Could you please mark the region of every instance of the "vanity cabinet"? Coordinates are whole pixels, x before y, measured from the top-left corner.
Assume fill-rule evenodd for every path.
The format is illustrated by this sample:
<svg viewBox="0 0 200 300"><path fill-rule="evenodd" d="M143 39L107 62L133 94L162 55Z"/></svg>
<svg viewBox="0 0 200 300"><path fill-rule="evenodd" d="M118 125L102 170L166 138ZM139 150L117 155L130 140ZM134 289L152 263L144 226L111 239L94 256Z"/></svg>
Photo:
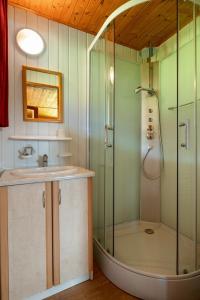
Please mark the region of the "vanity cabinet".
<svg viewBox="0 0 200 300"><path fill-rule="evenodd" d="M55 283L57 284L78 278L84 277L88 268L90 268L89 272L91 277L92 268L88 266L91 261L91 256L89 252L92 245L92 236L88 237L88 232L90 233L91 224L88 225L88 220L91 220L91 201L88 202L88 193L91 189L91 187L87 185L91 183L85 179L78 179L71 181L67 180L63 180L59 182L53 182L53 225L54 247L53 251L55 255L54 257L55 261L54 274Z"/></svg>
<svg viewBox="0 0 200 300"><path fill-rule="evenodd" d="M55 293L68 287L69 280L71 285L92 278L92 196L92 178L79 178L75 179L65 180L43 183L37 183L4 187L0 187L0 262L1 300L19 300L43 293L43 297L38 296L37 300L45 298L45 291L56 286Z"/></svg>
<svg viewBox="0 0 200 300"><path fill-rule="evenodd" d="M8 253L9 261L9 293L10 299L23 299L42 291L46 289L46 223L44 203L45 184L41 183L36 184L31 184L14 186L8 188L8 243L9 255Z"/></svg>
<svg viewBox="0 0 200 300"><path fill-rule="evenodd" d="M51 226L50 214L48 219L47 210L51 199L45 195L48 193L48 184L40 183L35 184L18 185L4 188L0 188L0 211L1 243L1 299L24 299L46 289L48 284L47 279L47 240L47 224ZM49 204L44 202L48 200Z"/></svg>

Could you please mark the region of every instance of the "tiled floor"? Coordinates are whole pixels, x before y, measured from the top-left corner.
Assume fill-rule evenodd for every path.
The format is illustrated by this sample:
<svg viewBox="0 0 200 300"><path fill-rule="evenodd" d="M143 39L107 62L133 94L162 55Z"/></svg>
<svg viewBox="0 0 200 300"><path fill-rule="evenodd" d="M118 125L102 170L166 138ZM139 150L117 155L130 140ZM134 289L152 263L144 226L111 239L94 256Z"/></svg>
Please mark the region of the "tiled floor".
<svg viewBox="0 0 200 300"><path fill-rule="evenodd" d="M95 265L94 276L94 280L85 282L69 289L54 296L49 297L48 300L138 300L138 298L131 296L119 289L110 282Z"/></svg>

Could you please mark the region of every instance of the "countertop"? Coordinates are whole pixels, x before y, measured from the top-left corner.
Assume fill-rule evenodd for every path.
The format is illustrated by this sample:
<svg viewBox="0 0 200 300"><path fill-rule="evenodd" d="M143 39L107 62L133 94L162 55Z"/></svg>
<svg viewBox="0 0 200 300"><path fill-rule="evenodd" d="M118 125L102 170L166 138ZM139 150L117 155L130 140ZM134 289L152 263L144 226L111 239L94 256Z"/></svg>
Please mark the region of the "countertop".
<svg viewBox="0 0 200 300"><path fill-rule="evenodd" d="M77 169L73 174L55 174L53 175L48 173L43 176L39 177L34 176L30 177L15 175L12 174L12 172L15 172L23 169L14 169L6 170L0 178L0 187L7 186L19 185L46 182L52 181L69 180L82 178L93 177L95 176L95 172L84 168L78 167L73 167ZM30 170L36 169L37 168L31 168ZM26 170L29 170L27 167Z"/></svg>

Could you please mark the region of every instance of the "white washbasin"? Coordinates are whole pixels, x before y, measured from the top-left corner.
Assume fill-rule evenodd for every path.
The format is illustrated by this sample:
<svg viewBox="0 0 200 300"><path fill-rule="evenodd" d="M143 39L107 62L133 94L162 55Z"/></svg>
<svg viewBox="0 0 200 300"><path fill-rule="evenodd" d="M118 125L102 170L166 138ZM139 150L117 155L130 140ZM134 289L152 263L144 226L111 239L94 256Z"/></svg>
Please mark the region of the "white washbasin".
<svg viewBox="0 0 200 300"><path fill-rule="evenodd" d="M73 174L77 172L77 168L73 166L53 166L55 167L50 167L34 168L20 169L12 170L10 173L11 175L19 177L42 177L46 175L47 176L65 176Z"/></svg>

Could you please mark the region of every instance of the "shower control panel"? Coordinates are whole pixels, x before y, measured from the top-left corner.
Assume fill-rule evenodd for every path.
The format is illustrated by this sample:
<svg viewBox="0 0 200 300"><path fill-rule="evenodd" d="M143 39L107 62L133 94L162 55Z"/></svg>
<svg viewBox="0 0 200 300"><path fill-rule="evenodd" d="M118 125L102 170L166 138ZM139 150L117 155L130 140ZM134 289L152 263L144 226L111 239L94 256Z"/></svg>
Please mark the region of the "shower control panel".
<svg viewBox="0 0 200 300"><path fill-rule="evenodd" d="M151 124L148 124L146 132L146 137L148 140L152 140L154 137L154 128L152 122L153 122L153 118L150 116L149 115L148 122ZM151 115L153 111L150 107L148 110Z"/></svg>
<svg viewBox="0 0 200 300"><path fill-rule="evenodd" d="M147 128L147 131L146 136L148 140L152 140L154 137L154 130L153 125L149 124Z"/></svg>

